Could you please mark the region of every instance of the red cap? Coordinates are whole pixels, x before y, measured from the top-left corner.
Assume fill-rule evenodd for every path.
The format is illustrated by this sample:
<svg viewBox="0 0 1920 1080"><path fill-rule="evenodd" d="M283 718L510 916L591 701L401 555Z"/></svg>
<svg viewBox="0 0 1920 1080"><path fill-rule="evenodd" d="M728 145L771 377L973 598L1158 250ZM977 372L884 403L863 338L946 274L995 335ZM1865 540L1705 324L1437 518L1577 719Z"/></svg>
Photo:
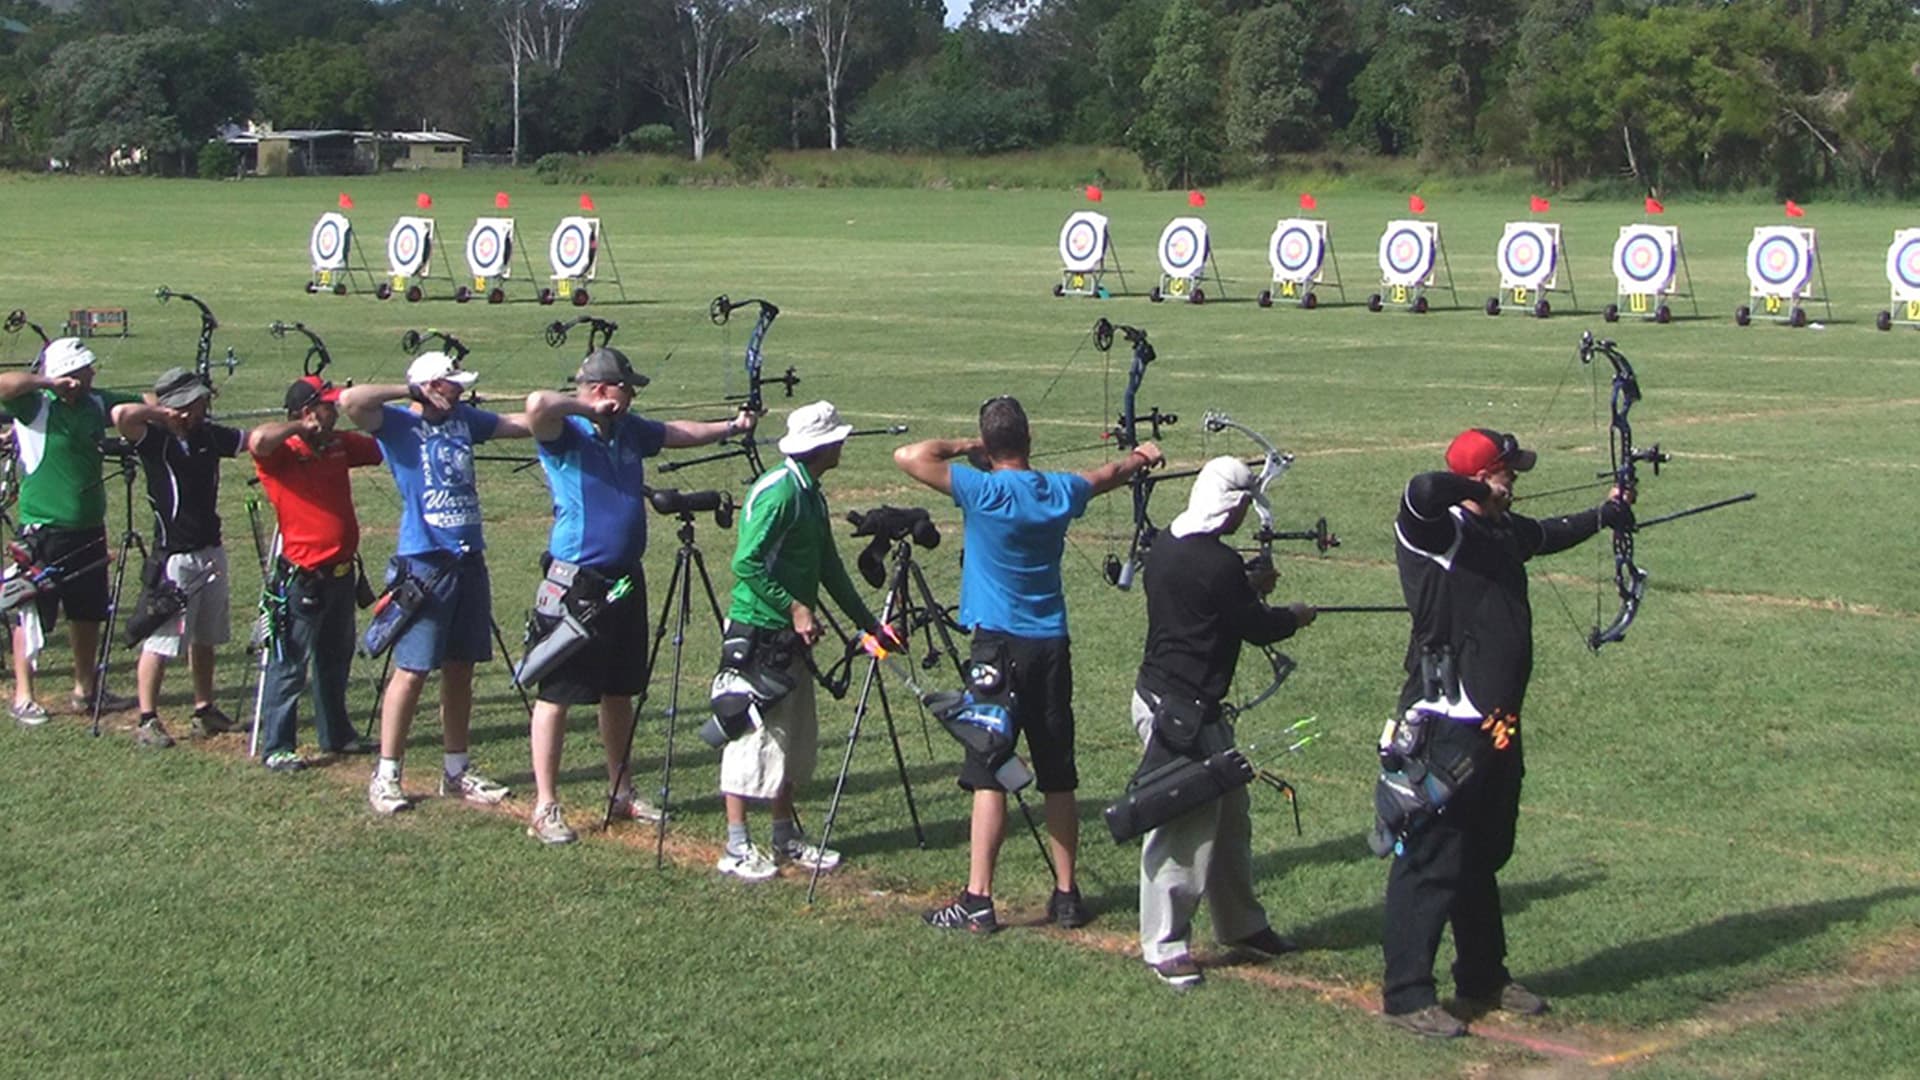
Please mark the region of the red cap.
<svg viewBox="0 0 1920 1080"><path fill-rule="evenodd" d="M1515 436L1486 429L1476 428L1463 431L1450 443L1446 453L1446 459L1449 470L1458 475L1471 477L1503 463L1517 472L1530 471L1537 459L1535 452L1521 448Z"/></svg>
<svg viewBox="0 0 1920 1080"><path fill-rule="evenodd" d="M299 412L316 403L336 403L341 393L332 383L316 375L310 375L297 380L289 386L285 399L285 408L290 414Z"/></svg>

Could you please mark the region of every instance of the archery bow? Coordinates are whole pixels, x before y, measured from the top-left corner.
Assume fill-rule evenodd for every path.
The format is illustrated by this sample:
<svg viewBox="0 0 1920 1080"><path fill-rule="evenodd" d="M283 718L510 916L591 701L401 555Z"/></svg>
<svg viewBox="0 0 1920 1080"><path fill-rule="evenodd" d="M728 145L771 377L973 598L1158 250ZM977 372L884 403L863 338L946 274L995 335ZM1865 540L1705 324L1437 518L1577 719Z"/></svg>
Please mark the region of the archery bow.
<svg viewBox="0 0 1920 1080"><path fill-rule="evenodd" d="M267 327L268 331L275 339L284 339L288 332L296 332L304 336L310 344L302 362L303 375L321 377L332 362L330 354L320 336L299 322L289 324L276 320Z"/></svg>
<svg viewBox="0 0 1920 1080"><path fill-rule="evenodd" d="M596 350L609 344L618 327L617 323L589 315L581 315L570 320L553 322L545 329L545 340L549 347L557 348L565 343L573 327L584 325L588 327L586 354L590 355Z"/></svg>
<svg viewBox="0 0 1920 1080"><path fill-rule="evenodd" d="M747 376L747 389L743 395L727 395L721 400L738 404L758 417L767 413L762 390L768 384L785 387L785 397L791 398L801 379L790 365L781 376L770 378L763 376L763 343L768 330L781 311L777 306L763 299L753 297L735 302L723 293L711 302L708 313L710 321L717 326L727 326L733 311L746 306L756 306L758 317L745 345L744 365ZM665 463L659 467L662 473L690 466L743 457L751 471L746 482L750 484L764 472L757 435L753 430L721 441L736 444L727 450L694 458Z"/></svg>
<svg viewBox="0 0 1920 1080"><path fill-rule="evenodd" d="M192 294L174 291L163 284L155 290L155 298L163 304L175 297L191 303L199 310L201 324L194 369L195 373L208 387L212 389L212 336L219 323L207 304ZM229 378L241 362L233 347L229 346L222 361Z"/></svg>
<svg viewBox="0 0 1920 1080"><path fill-rule="evenodd" d="M1104 354L1113 347L1116 332L1132 345L1132 356L1120 414L1107 435L1110 444L1122 451L1132 451L1140 445L1139 426L1146 423L1154 440L1160 440L1162 428L1178 423L1178 414L1162 413L1155 405L1144 417L1137 414L1137 396L1147 368L1158 356L1145 331L1131 326L1113 324L1101 317L1093 327L1093 342L1096 348ZM1117 553L1108 554L1102 570L1109 583L1123 590L1129 590L1157 531L1149 515L1150 498L1157 479L1150 476L1147 469L1132 474L1128 482L1133 512L1133 530L1124 562Z"/></svg>
<svg viewBox="0 0 1920 1080"><path fill-rule="evenodd" d="M43 350L51 341L44 328L29 319L23 309L12 309L0 325L8 335L17 334L24 328L31 328L41 340ZM40 369L40 354L37 350L33 359L24 361L11 361L0 365L0 367L23 367L37 373Z"/></svg>
<svg viewBox="0 0 1920 1080"><path fill-rule="evenodd" d="M446 332L431 328L424 330L405 330L401 338L401 351L408 355L417 355L423 345L437 342L440 350L449 356L458 367L472 350L454 336Z"/></svg>

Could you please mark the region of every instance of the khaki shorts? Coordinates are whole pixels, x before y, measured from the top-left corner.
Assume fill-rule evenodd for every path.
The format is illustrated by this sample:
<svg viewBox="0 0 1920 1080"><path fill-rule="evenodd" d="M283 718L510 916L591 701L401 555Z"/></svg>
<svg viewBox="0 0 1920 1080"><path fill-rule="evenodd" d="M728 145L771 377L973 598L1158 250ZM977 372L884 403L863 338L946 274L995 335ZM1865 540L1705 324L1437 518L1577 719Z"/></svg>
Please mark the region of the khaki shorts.
<svg viewBox="0 0 1920 1080"><path fill-rule="evenodd" d="M188 603L181 615L171 622L163 625L145 640L144 651L170 658L179 657L183 644L221 645L230 640L230 585L227 556L223 547L216 546L192 552L172 554L166 558L165 576L188 593Z"/></svg>
<svg viewBox="0 0 1920 1080"><path fill-rule="evenodd" d="M796 656L787 672L795 681L796 689L762 710L763 727L727 744L722 753L719 788L723 794L757 800L772 800L789 781L797 788L810 780L816 767L818 750L818 726L815 708L815 684L803 658Z"/></svg>

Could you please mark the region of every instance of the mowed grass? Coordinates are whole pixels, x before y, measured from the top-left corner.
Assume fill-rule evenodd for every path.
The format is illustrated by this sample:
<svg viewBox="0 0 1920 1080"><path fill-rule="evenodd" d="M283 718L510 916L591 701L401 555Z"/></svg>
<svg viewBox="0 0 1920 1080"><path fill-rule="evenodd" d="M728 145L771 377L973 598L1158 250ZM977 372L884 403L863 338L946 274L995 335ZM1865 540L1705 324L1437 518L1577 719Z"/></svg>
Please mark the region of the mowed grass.
<svg viewBox="0 0 1920 1080"><path fill-rule="evenodd" d="M1605 462L1604 399L1570 359L1582 328L1617 337L1642 377L1634 431L1674 457L1641 491L1643 517L1751 489L1757 502L1649 530L1638 541L1650 595L1626 641L1590 656L1583 634L1615 609L1605 540L1533 566L1537 644L1522 842L1505 878L1513 970L1557 1002L1552 1021L1508 1027L1529 1041L1420 1046L1355 1007L1377 995L1381 864L1366 854L1375 739L1398 688L1407 627L1400 616L1330 615L1285 646L1301 667L1277 697L1242 722L1243 740L1271 747L1291 719L1316 714L1327 737L1274 767L1299 785L1304 836L1279 798L1255 797L1258 881L1277 925L1308 945L1264 980L1222 977L1185 999L1165 994L1131 956L1138 850L1108 843L1098 816L1138 759L1125 708L1145 626L1141 596L1108 588L1097 563L1128 540L1125 495L1090 510L1068 552L1088 891L1103 919L1079 935L1015 928L986 943L935 936L911 916L963 880L966 802L952 784L958 747L891 696L927 848L917 846L878 712L862 732L835 837L849 870L813 909L795 881L745 889L714 877L705 860L722 836L713 754L692 737L718 645L699 600L688 637L674 783L673 866L656 872L647 837L592 831L573 850L540 851L510 818L432 800L398 822L370 818L359 761L280 778L249 766L231 743L142 757L119 731L96 744L71 719L0 739L6 1070L34 1073L764 1071L849 1074L1444 1074L1555 1057L1646 1064L1670 1074L1884 1075L1906 1067L1916 981L1896 964L1859 994L1793 995L1901 942L1920 910L1920 857L1902 841L1920 803L1903 770L1920 752L1911 714L1920 606L1912 548L1916 336L1873 331L1890 231L1913 223L1892 207L1812 206L1835 308L1822 330L1732 326L1752 226L1778 220L1770 204L1669 205L1684 236L1703 319L1605 326L1593 312L1613 295L1607 252L1638 206L1560 203L1582 315L1485 318L1495 242L1515 199L1432 197L1464 306L1423 316L1364 312L1381 222L1405 212L1401 194L1322 193L1350 306L1256 308L1273 218L1292 214L1291 194L1214 191L1205 210L1226 284L1204 307L1054 300L1055 237L1076 192L595 190L630 303L602 281L593 307L653 381L641 410L711 419L738 389L749 311L721 331L704 314L714 294L766 296L784 312L766 340L768 370L799 369L796 399L770 398L774 433L791 404L826 396L861 426L905 421L915 437L968 434L981 399L1013 392L1029 405L1041 450L1091 444L1119 408L1127 357L1086 343L1096 316L1147 328L1159 353L1138 401L1182 416L1160 441L1180 465L1252 445L1201 432L1201 414L1222 407L1298 456L1275 503L1283 528L1326 516L1344 545L1324 557L1289 549L1280 594L1323 604L1396 602L1390 522L1402 484L1468 424L1515 430L1543 452L1522 490L1577 484ZM222 408L276 405L305 348L267 336L267 322L301 320L327 337L338 379L399 380L403 329L436 327L460 336L499 407L571 372L583 339L549 350L540 329L574 309L536 307L524 281L506 306L305 295L307 230L346 188L368 262L422 187L434 194L449 261L498 188L511 192L526 252L543 271L547 231L579 194L512 173L225 184L19 180L0 182L11 252L0 298L51 328L74 306L127 306L134 336L100 343L105 385L135 385L193 356L196 313L151 299L161 282L211 302L244 365L223 385ZM551 515L537 473L482 464L497 616L514 646ZM919 559L944 602L957 588L958 515L891 469L888 439L862 439L827 484L837 511L889 503L931 506L947 537ZM499 663L481 674L476 762L530 794L524 715ZM1152 284L1153 241L1182 196L1127 192L1105 200L1135 294ZM605 783L590 716L576 712L563 789L577 826L595 822ZM1017 814L1002 860L1000 900L1015 921L1035 918L1049 886ZM853 709L822 700L823 764L801 807L817 833ZM369 558L390 554L397 508L384 472L356 479ZM658 775L669 692L663 670L644 708L636 768ZM242 468L224 490L237 598L250 596ZM430 793L439 747L431 695L414 732L408 788ZM656 614L673 564L673 522L653 521L648 566ZM1701 1027L1719 1009L1774 992L1793 1007L1725 1028ZM697 537L724 601L733 535L702 521ZM741 488L734 461L655 477L656 484ZM240 708L252 668L237 648L223 660L223 698ZM1154 518L1169 521L1187 490L1178 482L1154 496ZM1045 459L1047 468L1082 468L1107 459L1100 450ZM1583 494L1523 505L1540 514L1589 505ZM373 673L359 671L352 705L364 720ZM1264 680L1249 654L1243 690Z"/></svg>

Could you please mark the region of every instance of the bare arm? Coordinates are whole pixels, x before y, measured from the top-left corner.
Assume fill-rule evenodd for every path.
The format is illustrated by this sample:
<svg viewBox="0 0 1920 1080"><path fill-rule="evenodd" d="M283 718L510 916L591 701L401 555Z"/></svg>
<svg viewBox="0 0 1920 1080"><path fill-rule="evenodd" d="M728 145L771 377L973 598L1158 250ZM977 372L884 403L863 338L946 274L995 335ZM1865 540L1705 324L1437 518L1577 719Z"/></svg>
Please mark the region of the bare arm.
<svg viewBox="0 0 1920 1080"><path fill-rule="evenodd" d="M752 431L756 427L758 416L744 407L737 416L729 420L712 422L686 421L665 421L665 435L663 446L667 448L682 448L706 445L734 435Z"/></svg>
<svg viewBox="0 0 1920 1080"><path fill-rule="evenodd" d="M51 390L56 388L60 380L52 379L31 371L11 371L0 375L0 400L9 400L37 390Z"/></svg>
<svg viewBox="0 0 1920 1080"><path fill-rule="evenodd" d="M893 455L895 465L914 479L945 495L952 496L951 478L948 463L955 458L966 457L982 449L981 440L976 437L963 439L928 439L898 447Z"/></svg>
<svg viewBox="0 0 1920 1080"><path fill-rule="evenodd" d="M157 424L175 431L184 430L185 414L166 407L141 403L116 405L111 411L111 419L122 436L132 443L138 443L144 439L149 426Z"/></svg>
<svg viewBox="0 0 1920 1080"><path fill-rule="evenodd" d="M529 438L533 433L529 414L525 412L507 414L497 414L497 424L491 437L492 439L515 438Z"/></svg>
<svg viewBox="0 0 1920 1080"><path fill-rule="evenodd" d="M1123 486L1135 475L1164 463L1164 456L1153 442L1146 442L1141 444L1121 460L1108 463L1095 469L1083 471L1080 475L1092 486L1094 495L1101 495Z"/></svg>
<svg viewBox="0 0 1920 1080"><path fill-rule="evenodd" d="M257 460L273 456L293 435L317 434L318 422L303 419L262 425L254 428L248 433L248 450Z"/></svg>
<svg viewBox="0 0 1920 1080"><path fill-rule="evenodd" d="M383 407L387 402L410 399L410 388L402 384L368 384L344 388L339 397L340 410L359 428L368 433L377 432L382 426L384 414Z"/></svg>
<svg viewBox="0 0 1920 1080"><path fill-rule="evenodd" d="M577 397L553 391L539 390L528 395L524 414L532 437L543 442L551 442L563 434L565 417L576 415L594 419L600 416L612 416L619 407L611 401L596 404L583 401Z"/></svg>

